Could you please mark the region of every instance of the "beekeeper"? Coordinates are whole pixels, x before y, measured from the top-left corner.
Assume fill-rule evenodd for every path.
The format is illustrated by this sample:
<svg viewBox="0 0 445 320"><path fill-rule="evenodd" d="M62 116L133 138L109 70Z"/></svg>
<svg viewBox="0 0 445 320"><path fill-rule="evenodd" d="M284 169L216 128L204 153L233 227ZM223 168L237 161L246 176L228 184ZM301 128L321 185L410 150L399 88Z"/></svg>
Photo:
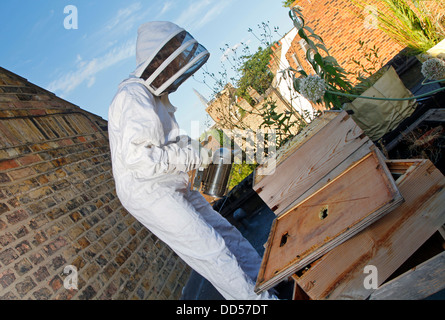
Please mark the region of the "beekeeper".
<svg viewBox="0 0 445 320"><path fill-rule="evenodd" d="M176 109L169 101L169 94L175 92L180 85L203 65L209 57L208 51L201 45L185 30L170 22L148 22L139 28L136 49L137 68L128 79L121 83L109 109L109 134L113 171L118 197L125 208L154 234L169 246L190 266L213 284L225 299L275 299L276 297L266 292L256 295L253 290L261 259L256 251L237 229L211 207L201 194L188 188L188 176L187 172L210 163L208 152L204 149L200 150L198 143L191 143L188 137L181 136L174 114Z"/></svg>

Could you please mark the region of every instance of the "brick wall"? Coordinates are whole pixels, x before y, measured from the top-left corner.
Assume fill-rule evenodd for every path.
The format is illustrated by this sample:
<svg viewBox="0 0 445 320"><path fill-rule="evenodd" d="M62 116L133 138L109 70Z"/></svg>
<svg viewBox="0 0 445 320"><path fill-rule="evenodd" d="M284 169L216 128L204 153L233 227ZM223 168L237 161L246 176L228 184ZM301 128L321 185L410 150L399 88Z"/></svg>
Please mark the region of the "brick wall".
<svg viewBox="0 0 445 320"><path fill-rule="evenodd" d="M121 205L115 193L106 128L106 121L77 107L34 85L7 70L0 68L0 299L178 299L191 271L175 254L129 214ZM78 274L78 289L65 290L64 283L70 275L64 274L64 268L69 265L76 266Z"/></svg>
<svg viewBox="0 0 445 320"><path fill-rule="evenodd" d="M368 69L371 65L364 57L364 53L358 51L360 46L358 40L365 41L365 46L371 48L375 45L379 50L380 61L385 64L397 55L403 48L379 29L370 28L366 28L363 20L357 16L363 13L354 6L351 0L322 0L318 1L308 0L298 0L292 4L302 6L306 25L313 29L316 34L320 36L323 40L330 53L346 71L354 73L359 69L355 64L351 63L351 57L360 60ZM297 68L291 54L296 53L306 72L313 73L309 65L305 59L305 55L299 43L301 39L298 35L292 43L291 49L288 51L286 56L292 67ZM378 1L374 0L369 0L370 5L378 5ZM355 82L355 77L350 77L351 81Z"/></svg>

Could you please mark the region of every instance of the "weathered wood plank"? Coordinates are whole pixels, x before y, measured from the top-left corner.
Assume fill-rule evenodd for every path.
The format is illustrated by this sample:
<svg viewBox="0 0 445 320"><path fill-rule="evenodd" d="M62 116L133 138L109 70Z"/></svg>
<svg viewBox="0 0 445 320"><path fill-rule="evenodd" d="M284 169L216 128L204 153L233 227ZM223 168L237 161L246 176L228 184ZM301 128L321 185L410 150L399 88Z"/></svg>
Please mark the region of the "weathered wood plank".
<svg viewBox="0 0 445 320"><path fill-rule="evenodd" d="M342 171L353 162L359 160L349 157L362 147L362 154L369 153L372 143L347 113L343 111L309 138L298 144L298 149L292 148L292 153L288 152L284 161L278 164L273 174L265 175L253 188L277 216L287 211L302 199L302 195L306 194L315 184L317 189L329 182L324 178L343 163Z"/></svg>
<svg viewBox="0 0 445 320"><path fill-rule="evenodd" d="M386 164L390 172L394 174L405 174L408 169L418 162L421 161L420 159L416 160L417 159L400 160L396 160L388 159L387 161L386 159Z"/></svg>
<svg viewBox="0 0 445 320"><path fill-rule="evenodd" d="M383 300L387 299L394 300L419 300L424 299L432 295L445 288L445 252L442 252L412 269L383 285L374 291L370 296L370 300Z"/></svg>
<svg viewBox="0 0 445 320"><path fill-rule="evenodd" d="M325 186L300 203L290 211L276 218L271 230L271 233L258 277L257 286L258 291L270 288L272 285L290 275L327 252L364 228L375 220L398 206L403 200L380 153L376 150L365 157L334 178Z"/></svg>
<svg viewBox="0 0 445 320"><path fill-rule="evenodd" d="M365 278L364 269L366 265L376 266L378 270L378 285L380 285L435 232L445 221L445 189L445 178L429 160L420 160L412 165L397 182L400 191L405 200L403 204L377 221L357 235L335 248L318 260L316 264L307 271L298 279L298 283L312 299L365 299L372 293L374 289L366 289L363 284Z"/></svg>

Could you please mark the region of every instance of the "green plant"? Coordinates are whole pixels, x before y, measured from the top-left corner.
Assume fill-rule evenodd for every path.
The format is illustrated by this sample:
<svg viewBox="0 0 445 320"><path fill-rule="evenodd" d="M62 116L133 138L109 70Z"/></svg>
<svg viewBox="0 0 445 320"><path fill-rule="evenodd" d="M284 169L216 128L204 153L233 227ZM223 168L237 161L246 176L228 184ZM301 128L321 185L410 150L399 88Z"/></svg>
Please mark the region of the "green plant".
<svg viewBox="0 0 445 320"><path fill-rule="evenodd" d="M348 73L339 65L335 58L330 55L328 50L325 45L322 38L316 34L310 27L305 24L305 21L300 7L296 6L290 10L289 15L298 31L298 35L305 40L308 46L308 49L306 53L306 58L317 75L330 87L331 91L337 91L350 92L353 87L349 80L347 78ZM324 102L325 106L330 109L340 109L343 102L337 95L330 92L326 92L323 97L313 102L320 103ZM300 83L300 79L295 78L294 83L294 89L301 93ZM292 70L293 72L297 72L306 77L309 75L303 70Z"/></svg>
<svg viewBox="0 0 445 320"><path fill-rule="evenodd" d="M356 66L357 69L355 73L355 76L357 80L357 84L354 87L351 93L359 95L372 86L383 74L386 70L386 68L383 68L384 65L379 56L379 49L375 45L371 48L366 45L364 41L358 40L359 46L357 50L359 56L364 58L364 60L368 62L368 66L365 66L362 59L351 58L350 63Z"/></svg>
<svg viewBox="0 0 445 320"><path fill-rule="evenodd" d="M250 87L256 90L260 94L264 94L271 84L273 79L273 75L267 66L269 62L272 51L271 47L269 46L265 48L258 47L258 50L253 54L248 54L241 57L242 62L237 71L242 75L235 84L237 88L236 93L239 97L246 99L252 106L254 103L248 92Z"/></svg>
<svg viewBox="0 0 445 320"><path fill-rule="evenodd" d="M257 166L256 164L248 164L245 162L238 164L233 164L232 167L231 175L229 184L228 188L230 190L237 185L253 172L254 170Z"/></svg>
<svg viewBox="0 0 445 320"><path fill-rule="evenodd" d="M293 4L295 0L284 0L286 1L282 1L283 7L289 7Z"/></svg>
<svg viewBox="0 0 445 320"><path fill-rule="evenodd" d="M343 97L350 101L357 98L375 100L398 101L412 100L432 95L445 89L444 87L422 94L415 96L403 98L386 98L363 96L354 91L352 85L346 78L347 73L339 66L334 58L330 56L328 51L324 45L322 39L310 28L306 26L300 8L297 6L292 8L289 14L294 24L298 29L298 34L308 43L309 47L307 51L307 59L316 73L316 75L308 75L304 70L297 71L305 77L301 79L295 76L295 70L291 70L291 75L294 79L294 86L296 90L310 100L319 103L324 100L327 109L331 105L340 109L342 104L339 97ZM439 79L427 83L436 83L445 81L445 79ZM323 57L320 53L318 49L323 50L327 55ZM401 0L382 0L385 1L403 1ZM378 53L376 48L373 55ZM316 41L309 39L313 37ZM310 33L307 36L306 32Z"/></svg>
<svg viewBox="0 0 445 320"><path fill-rule="evenodd" d="M406 0L380 0L377 6L369 6L373 4L368 0L350 0L354 5L360 9L367 15L371 14L376 21L376 27L380 29L393 39L402 45L409 48L409 54L418 54L426 51L445 37L445 29L443 25L443 12L441 18L437 18L422 2L424 1ZM443 6L442 0L435 0L436 6ZM374 12L366 12L372 7Z"/></svg>
<svg viewBox="0 0 445 320"><path fill-rule="evenodd" d="M275 101L268 99L260 111L263 121L260 125L260 129L274 130L276 137L276 147L279 148L292 138L306 126L306 123L294 117L292 112L286 110L283 112L279 112Z"/></svg>

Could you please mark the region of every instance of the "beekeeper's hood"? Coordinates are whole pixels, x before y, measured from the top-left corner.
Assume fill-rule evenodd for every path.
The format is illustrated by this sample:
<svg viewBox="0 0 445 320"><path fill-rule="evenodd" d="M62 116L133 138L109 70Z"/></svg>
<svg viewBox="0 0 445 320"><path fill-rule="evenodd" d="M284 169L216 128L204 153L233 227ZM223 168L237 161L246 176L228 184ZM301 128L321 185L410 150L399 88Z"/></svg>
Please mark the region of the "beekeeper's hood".
<svg viewBox="0 0 445 320"><path fill-rule="evenodd" d="M158 96L176 91L179 86L189 77L195 73L209 58L209 52L201 45L186 31L173 23L160 21L161 22L148 22L139 27L136 51L137 67L133 74L145 80L145 85L154 95Z"/></svg>

